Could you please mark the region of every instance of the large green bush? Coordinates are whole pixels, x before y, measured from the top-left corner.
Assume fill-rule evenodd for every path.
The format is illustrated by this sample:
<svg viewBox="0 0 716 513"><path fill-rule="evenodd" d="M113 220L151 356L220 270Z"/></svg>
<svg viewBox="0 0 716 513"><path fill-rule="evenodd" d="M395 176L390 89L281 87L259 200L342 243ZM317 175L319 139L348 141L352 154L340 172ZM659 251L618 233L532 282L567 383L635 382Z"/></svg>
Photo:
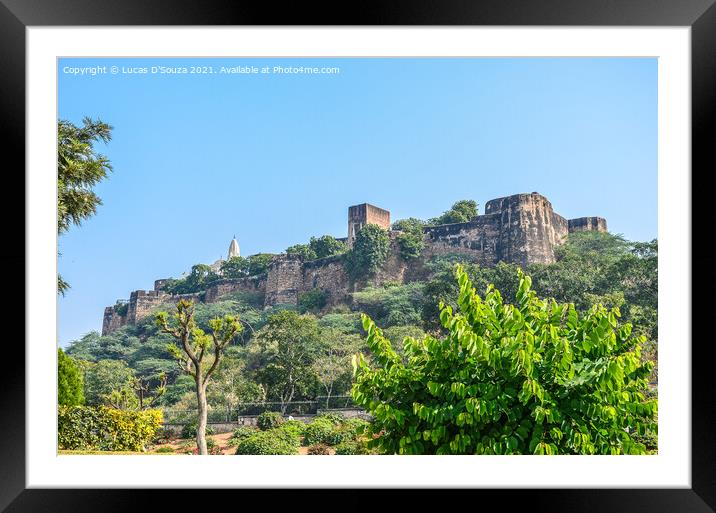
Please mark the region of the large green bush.
<svg viewBox="0 0 716 513"><path fill-rule="evenodd" d="M281 424L278 428L279 429L297 437L303 436L306 428L306 424L300 421L296 420L287 420Z"/></svg>
<svg viewBox="0 0 716 513"><path fill-rule="evenodd" d="M63 405L72 406L83 405L85 401L84 392L84 382L82 373L79 367L73 358L64 353L62 349L58 348L58 404Z"/></svg>
<svg viewBox="0 0 716 513"><path fill-rule="evenodd" d="M318 417L305 427L303 445L308 446L321 443L326 443L333 431L335 426L331 419Z"/></svg>
<svg viewBox="0 0 716 513"><path fill-rule="evenodd" d="M309 291L300 293L298 297L298 305L300 313L313 312L319 311L325 307L327 303L327 295L325 291L319 288L314 288Z"/></svg>
<svg viewBox="0 0 716 513"><path fill-rule="evenodd" d="M378 454L375 449L371 450L367 444L367 440L363 438L357 439L350 439L342 441L341 443L335 446L335 455L357 455Z"/></svg>
<svg viewBox="0 0 716 513"><path fill-rule="evenodd" d="M478 296L464 270L458 265L456 274L460 289L458 298L459 314L442 304L439 320L448 334L443 340L428 336L421 340L408 341L405 364L368 316L363 319L377 367L372 369L361 354L357 356L353 399L373 416L372 432L380 436L370 442L390 454L644 454L646 447L632 438L632 434L656 433L656 401L644 398L652 363L640 361L644 336L632 337L632 326L618 324L619 310L596 305L580 316L572 305L540 300L530 288L531 280L520 272L515 305L504 304L500 293L489 286L484 299Z"/></svg>
<svg viewBox="0 0 716 513"><path fill-rule="evenodd" d="M120 410L102 407L68 406L58 406L58 447L63 450L96 450L119 451L142 451L153 439L162 422L162 412L158 410L150 410L138 411Z"/></svg>
<svg viewBox="0 0 716 513"><path fill-rule="evenodd" d="M316 419L325 419L330 421L334 425L339 425L343 423L346 419L344 415L340 412L332 411L323 411L317 415Z"/></svg>
<svg viewBox="0 0 716 513"><path fill-rule="evenodd" d="M265 431L260 431L255 434L245 438L239 442L236 452L237 455L291 455L298 454L298 449L300 445L298 437L293 436L279 429L273 429Z"/></svg>
<svg viewBox="0 0 716 513"><path fill-rule="evenodd" d="M267 411L260 414L257 418L257 426L262 430L267 430L275 428L281 425L285 420L280 412Z"/></svg>

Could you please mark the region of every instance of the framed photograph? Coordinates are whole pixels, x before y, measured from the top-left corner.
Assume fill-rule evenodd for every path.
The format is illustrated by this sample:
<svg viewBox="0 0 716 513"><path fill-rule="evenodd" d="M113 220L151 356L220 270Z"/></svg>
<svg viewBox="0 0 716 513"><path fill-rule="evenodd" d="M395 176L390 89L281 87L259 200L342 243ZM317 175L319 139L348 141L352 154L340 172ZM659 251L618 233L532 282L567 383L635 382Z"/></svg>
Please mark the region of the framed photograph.
<svg viewBox="0 0 716 513"><path fill-rule="evenodd" d="M326 11L182 2L168 6L74 0L61 5L4 0L0 9L0 89L5 149L25 169L25 204L7 210L25 213L26 224L9 223L14 248L7 269L25 269L24 291L25 346L15 343L2 401L0 507L12 511L92 511L126 507L129 494L184 500L176 487L228 494L270 488L327 493L329 487L357 497L375 488L456 489L508 499L540 511L713 511L716 506L716 450L707 337L694 336L708 301L709 253L697 250L710 233L709 188L693 186L712 166L716 78L716 8L711 0L679 2L461 2L364 5L351 19ZM21 295L7 293L8 311L17 311Z"/></svg>

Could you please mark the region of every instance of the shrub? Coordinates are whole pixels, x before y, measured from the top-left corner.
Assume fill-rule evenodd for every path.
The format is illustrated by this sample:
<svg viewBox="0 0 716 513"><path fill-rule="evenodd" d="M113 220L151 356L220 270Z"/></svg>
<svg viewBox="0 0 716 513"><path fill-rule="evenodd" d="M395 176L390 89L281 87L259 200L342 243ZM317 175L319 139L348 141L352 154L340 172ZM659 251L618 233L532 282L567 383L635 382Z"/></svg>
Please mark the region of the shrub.
<svg viewBox="0 0 716 513"><path fill-rule="evenodd" d="M320 443L325 443L330 436L334 428L334 424L329 419L325 418L317 417L314 421L307 425L304 432L304 436L303 445L308 446Z"/></svg>
<svg viewBox="0 0 716 513"><path fill-rule="evenodd" d="M329 455L330 453L329 449L326 445L322 444L317 444L309 447L308 446L307 454L310 455Z"/></svg>
<svg viewBox="0 0 716 513"><path fill-rule="evenodd" d="M334 426L334 428L326 435L324 439L324 443L328 445L333 446L337 445L344 441L352 439L354 435L351 430L347 430L341 426Z"/></svg>
<svg viewBox="0 0 716 513"><path fill-rule="evenodd" d="M335 446L335 455L361 455L374 454L377 452L369 450L365 439L355 439L351 440L346 440Z"/></svg>
<svg viewBox="0 0 716 513"><path fill-rule="evenodd" d="M272 429L274 430L260 431L250 436L245 438L237 445L236 455L291 455L298 454L299 441L297 437L289 436L286 432L281 433L279 429Z"/></svg>
<svg viewBox="0 0 716 513"><path fill-rule="evenodd" d="M284 421L283 415L279 412L268 411L270 412L264 412L259 415L257 419L257 426L262 430L267 430L275 428L281 425Z"/></svg>
<svg viewBox="0 0 716 513"><path fill-rule="evenodd" d="M195 438L197 434L197 430L198 424L196 420L184 425L181 432L181 438L186 439ZM207 424L205 434L207 435L211 435L215 432L213 428Z"/></svg>
<svg viewBox="0 0 716 513"><path fill-rule="evenodd" d="M236 439L240 440L252 435L256 433L259 429L254 426L240 426L234 430L232 434L231 439Z"/></svg>
<svg viewBox="0 0 716 513"><path fill-rule="evenodd" d="M290 434L297 437L303 436L306 428L306 424L300 421L296 420L287 420L277 428Z"/></svg>
<svg viewBox="0 0 716 513"><path fill-rule="evenodd" d="M633 337L631 324L618 324L619 310L596 305L580 316L572 304L558 304L554 299L543 301L531 290L531 279L518 270L519 282L514 305L504 304L500 293L489 286L484 298L479 297L463 268L458 266L455 273L459 284L458 314L449 305L441 305L440 322L448 334L443 340L430 336L405 344L407 361L402 360L368 316L363 317L369 347L378 366L372 369L359 353L356 364L356 383L351 393L356 404L365 407L375 419L370 428L378 437L368 443L392 454L643 454L647 450L629 434L656 431L657 402L644 397L653 364L641 361L641 347L646 337Z"/></svg>
<svg viewBox="0 0 716 513"><path fill-rule="evenodd" d="M164 447L159 447L155 452L160 454L169 453L174 453L174 449L172 447L166 446L162 446Z"/></svg>
<svg viewBox="0 0 716 513"><path fill-rule="evenodd" d="M332 424L336 425L340 425L346 420L345 416L341 412L336 412L324 411L317 415L316 419L325 419L329 420Z"/></svg>
<svg viewBox="0 0 716 513"><path fill-rule="evenodd" d="M305 313L310 311L315 312L320 310L326 306L327 302L327 296L326 292L319 288L314 288L309 291L299 294L298 299L299 313Z"/></svg>
<svg viewBox="0 0 716 513"><path fill-rule="evenodd" d="M349 418L343 423L342 428L347 431L353 434L354 437L362 434L367 433L370 423L362 419L358 418Z"/></svg>
<svg viewBox="0 0 716 513"><path fill-rule="evenodd" d="M60 449L69 450L142 451L153 439L162 422L162 412L158 410L133 411L119 410L103 407L67 406L58 406L58 445Z"/></svg>

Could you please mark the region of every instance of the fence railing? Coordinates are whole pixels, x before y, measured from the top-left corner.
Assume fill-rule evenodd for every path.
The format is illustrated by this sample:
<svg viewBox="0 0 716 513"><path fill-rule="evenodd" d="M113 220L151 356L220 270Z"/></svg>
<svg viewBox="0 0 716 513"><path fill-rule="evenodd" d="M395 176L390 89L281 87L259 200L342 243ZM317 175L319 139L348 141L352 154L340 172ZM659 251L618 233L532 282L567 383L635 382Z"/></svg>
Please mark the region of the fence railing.
<svg viewBox="0 0 716 513"><path fill-rule="evenodd" d="M239 417L257 415L269 411L281 411L285 405L285 415L307 415L316 414L318 410L350 408L354 406L350 396L321 396L309 401L294 401L286 403L276 402L256 402L240 403L224 409L218 408L210 409L207 415L209 423L237 422ZM165 424L187 424L197 421L198 413L196 409L187 410L167 408L163 410Z"/></svg>

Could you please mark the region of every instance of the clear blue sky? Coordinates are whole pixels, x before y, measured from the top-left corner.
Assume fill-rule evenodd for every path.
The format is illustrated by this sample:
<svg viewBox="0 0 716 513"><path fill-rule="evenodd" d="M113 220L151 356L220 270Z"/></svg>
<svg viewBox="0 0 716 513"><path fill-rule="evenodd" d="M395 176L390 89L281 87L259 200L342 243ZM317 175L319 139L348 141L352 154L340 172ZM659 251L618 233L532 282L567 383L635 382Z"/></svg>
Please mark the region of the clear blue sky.
<svg viewBox="0 0 716 513"><path fill-rule="evenodd" d="M475 199L481 207L492 198L535 190L548 197L557 212L568 218L595 215L606 217L611 231L636 241L657 238L657 59L647 58L550 58L414 59L62 59L59 63L59 117L79 124L83 116L99 117L114 127L112 141L99 149L110 158L115 172L95 189L103 201L96 215L60 238L59 271L72 287L59 301L59 338L62 345L100 328L104 308L137 289L152 289L154 279L179 275L196 263L210 263L224 256L235 233L244 256L259 252L279 252L314 235L346 236L348 205L367 202L390 210L392 219L436 217L458 199ZM337 66L340 74L110 74L110 66L132 66L224 66ZM64 67L107 66L108 74L76 75L63 72Z"/></svg>

